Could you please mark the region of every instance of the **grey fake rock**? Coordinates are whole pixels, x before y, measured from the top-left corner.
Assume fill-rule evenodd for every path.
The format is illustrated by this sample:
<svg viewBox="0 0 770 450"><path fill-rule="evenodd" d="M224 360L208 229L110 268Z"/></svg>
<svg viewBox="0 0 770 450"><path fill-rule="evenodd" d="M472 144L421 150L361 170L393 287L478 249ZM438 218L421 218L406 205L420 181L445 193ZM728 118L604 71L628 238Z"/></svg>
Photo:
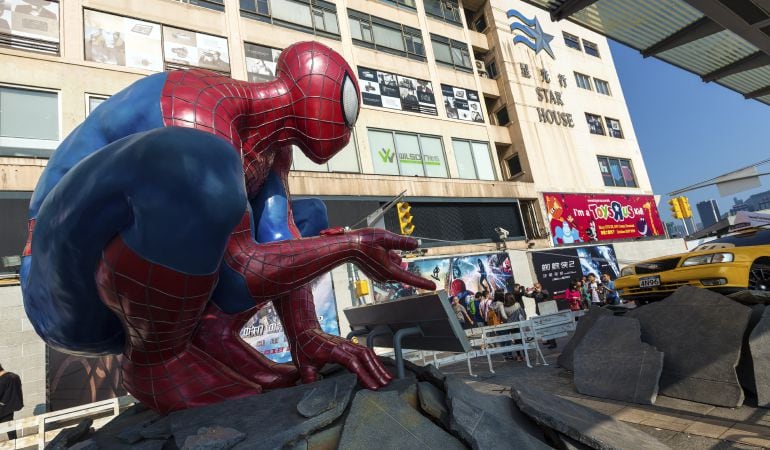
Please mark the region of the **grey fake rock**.
<svg viewBox="0 0 770 450"><path fill-rule="evenodd" d="M445 395L442 391L437 388L430 382L418 382L418 388L419 400L421 409L431 417L441 423L444 428L449 429L449 413L446 406Z"/></svg>
<svg viewBox="0 0 770 450"><path fill-rule="evenodd" d="M446 381L447 390L446 400L450 410L450 430L458 435L474 449L550 449L545 443L542 431L531 421L517 410L509 397L481 393L476 391L457 376L447 376Z"/></svg>
<svg viewBox="0 0 770 450"><path fill-rule="evenodd" d="M68 450L97 450L100 448L93 439L87 439L89 440L82 441L68 448Z"/></svg>
<svg viewBox="0 0 770 450"><path fill-rule="evenodd" d="M589 309L588 313L583 316L578 320L576 329L571 339L567 342L557 360L559 366L571 371L574 371L573 358L573 353L585 335L599 317L606 316L613 316L612 312L604 308L594 306Z"/></svg>
<svg viewBox="0 0 770 450"><path fill-rule="evenodd" d="M465 449L463 444L400 399L396 392L378 392L362 390L356 394L344 425L338 449L344 450L348 449L355 450L366 448L388 448L399 449L420 448Z"/></svg>
<svg viewBox="0 0 770 450"><path fill-rule="evenodd" d="M45 446L45 450L56 450L69 448L82 440L92 431L91 427L94 421L90 418L88 418L83 420L74 427L66 428L59 432L55 438Z"/></svg>
<svg viewBox="0 0 770 450"><path fill-rule="evenodd" d="M749 323L744 333L740 360L736 369L739 381L744 390L756 394L757 390L755 379L754 364L750 347L750 337L754 329L760 321L764 313L766 306L762 304L751 305L751 311Z"/></svg>
<svg viewBox="0 0 770 450"><path fill-rule="evenodd" d="M203 427L199 429L197 434L188 436L185 440L182 450L224 450L232 448L236 444L244 440L246 436L245 434L232 428L215 426L216 427Z"/></svg>
<svg viewBox="0 0 770 450"><path fill-rule="evenodd" d="M413 408L419 411L419 403L416 384L417 380L409 376L409 373L405 378L392 380L388 385L378 390L381 392L397 392L400 398L403 400Z"/></svg>
<svg viewBox="0 0 770 450"><path fill-rule="evenodd" d="M753 366L754 378L758 403L760 407L770 408L770 308L766 308L760 320L754 328L749 339L749 344Z"/></svg>
<svg viewBox="0 0 770 450"><path fill-rule="evenodd" d="M579 442L599 450L640 448L646 450L667 449L670 448L651 436L631 426L618 421L609 416L536 388L521 381L516 381L512 386L511 395L516 404L521 411L543 426L548 427L574 439Z"/></svg>
<svg viewBox="0 0 770 450"><path fill-rule="evenodd" d="M627 317L606 316L599 317L574 351L574 382L578 392L592 396L642 404L653 404L657 398L659 380L662 372L664 355L649 344L641 342L641 331L638 319Z"/></svg>
<svg viewBox="0 0 770 450"><path fill-rule="evenodd" d="M197 434L200 427L227 427L236 429L246 434L245 439L234 448L278 448L289 445L330 424L342 415L349 403L352 392L356 383L356 375L348 374L306 385L276 390L263 394L223 402L198 408L188 409L174 412L167 416L176 445L181 447L189 437ZM306 399L306 394L314 389L325 392L336 392L333 402L334 407L309 418L305 417L298 412L297 405ZM311 411L318 412L322 407L314 408L307 406L306 412ZM336 388L331 388L326 384L336 384Z"/></svg>
<svg viewBox="0 0 770 450"><path fill-rule="evenodd" d="M660 394L692 401L727 407L737 407L743 404L744 394L737 377L736 368L739 360L744 332L748 324L751 309L715 292L684 285L666 299L633 310L625 316L638 319L641 325L642 341L652 345L664 354L664 364L659 386Z"/></svg>

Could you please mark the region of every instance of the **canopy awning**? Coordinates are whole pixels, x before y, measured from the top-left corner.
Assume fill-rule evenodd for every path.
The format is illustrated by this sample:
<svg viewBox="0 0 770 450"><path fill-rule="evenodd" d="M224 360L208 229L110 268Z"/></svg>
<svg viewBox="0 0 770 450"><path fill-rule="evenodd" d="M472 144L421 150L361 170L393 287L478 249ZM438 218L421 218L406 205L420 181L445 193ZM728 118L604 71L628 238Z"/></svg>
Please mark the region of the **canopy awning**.
<svg viewBox="0 0 770 450"><path fill-rule="evenodd" d="M610 38L640 51L645 57L653 56L697 75L705 82L714 82L740 93L745 97L770 105L770 0L524 0L550 12L553 20L568 19Z"/></svg>

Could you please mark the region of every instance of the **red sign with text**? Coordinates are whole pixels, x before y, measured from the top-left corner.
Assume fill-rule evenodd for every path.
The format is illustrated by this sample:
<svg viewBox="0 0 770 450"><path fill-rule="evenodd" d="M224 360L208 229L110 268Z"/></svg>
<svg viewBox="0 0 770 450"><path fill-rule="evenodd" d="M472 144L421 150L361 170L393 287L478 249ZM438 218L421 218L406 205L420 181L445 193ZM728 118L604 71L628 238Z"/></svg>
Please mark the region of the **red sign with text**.
<svg viewBox="0 0 770 450"><path fill-rule="evenodd" d="M573 243L665 235L664 227L659 215L654 197L650 195L577 194L557 193L543 193L545 201L552 239L555 245L569 244Z"/></svg>

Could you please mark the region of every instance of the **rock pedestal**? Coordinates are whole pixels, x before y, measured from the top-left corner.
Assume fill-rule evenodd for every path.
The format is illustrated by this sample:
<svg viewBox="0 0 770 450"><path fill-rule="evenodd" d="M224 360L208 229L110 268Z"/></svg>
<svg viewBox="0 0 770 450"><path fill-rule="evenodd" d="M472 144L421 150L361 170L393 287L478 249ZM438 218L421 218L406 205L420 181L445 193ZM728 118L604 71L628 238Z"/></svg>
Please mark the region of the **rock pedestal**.
<svg viewBox="0 0 770 450"><path fill-rule="evenodd" d="M754 328L750 335L749 344L753 366L754 379L758 403L760 407L770 408L770 308L766 308L760 320Z"/></svg>
<svg viewBox="0 0 770 450"><path fill-rule="evenodd" d="M599 318L585 335L574 352L574 381L577 391L584 394L598 397L643 404L653 404L657 396L659 379L662 371L664 355L649 344L642 343L640 325L637 319L625 317L606 316Z"/></svg>
<svg viewBox="0 0 770 450"><path fill-rule="evenodd" d="M573 360L573 355L575 350L585 335L599 317L606 316L613 316L612 312L606 309L598 307L591 307L588 312L578 320L576 329L571 339L567 342L557 360L559 366L571 371L574 371Z"/></svg>
<svg viewBox="0 0 770 450"><path fill-rule="evenodd" d="M719 406L736 407L743 404L744 394L737 377L736 367L739 360L744 332L747 326L751 309L717 293L705 289L683 286L666 299L631 311L626 316L638 319L641 325L642 341L652 345L664 354L664 365L659 384L659 394Z"/></svg>

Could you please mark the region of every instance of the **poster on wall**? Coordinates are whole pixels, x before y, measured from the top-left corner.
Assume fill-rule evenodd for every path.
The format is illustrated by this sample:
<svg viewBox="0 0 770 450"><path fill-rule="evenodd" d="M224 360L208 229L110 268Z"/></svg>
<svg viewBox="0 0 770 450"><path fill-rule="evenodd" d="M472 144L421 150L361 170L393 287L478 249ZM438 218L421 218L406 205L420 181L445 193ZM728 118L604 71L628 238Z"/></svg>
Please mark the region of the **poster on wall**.
<svg viewBox="0 0 770 450"><path fill-rule="evenodd" d="M12 39L10 43L12 47L27 47L20 45L25 39L59 43L59 3L41 0L34 1L18 0L0 0L0 33L23 39Z"/></svg>
<svg viewBox="0 0 770 450"><path fill-rule="evenodd" d="M532 253L532 262L537 280L548 290L553 294L560 293L567 289L571 281L578 279L593 273L598 278L606 272L613 280L620 276L620 269L614 248L611 244L546 250Z"/></svg>
<svg viewBox="0 0 770 450"><path fill-rule="evenodd" d="M398 75L391 73L363 67L358 67L359 85L362 96L363 104L373 106L432 115L437 115L437 109L435 103L435 96L431 82Z"/></svg>
<svg viewBox="0 0 770 450"><path fill-rule="evenodd" d="M281 50L249 43L245 43L245 57L248 80L251 82L263 82L275 80L276 63L281 52Z"/></svg>
<svg viewBox="0 0 770 450"><path fill-rule="evenodd" d="M484 122L479 95L477 91L464 89L442 84L441 89L448 118L453 119L457 119L482 123Z"/></svg>
<svg viewBox="0 0 770 450"><path fill-rule="evenodd" d="M90 61L146 70L163 71L163 59L161 37L161 28L159 24L84 9L84 20L85 60Z"/></svg>
<svg viewBox="0 0 770 450"><path fill-rule="evenodd" d="M225 38L171 27L163 25L163 36L164 58L167 63L176 64L213 70L221 72L230 72L229 54L227 42Z"/></svg>
<svg viewBox="0 0 770 450"><path fill-rule="evenodd" d="M291 356L282 325L273 304L270 302L262 308L245 324L240 333L241 337L250 345L272 360L279 363L291 362ZM323 331L329 334L339 336L340 332L337 317L336 302L331 274L327 273L314 280L312 284L312 289L318 320Z"/></svg>
<svg viewBox="0 0 770 450"><path fill-rule="evenodd" d="M461 299L480 291L486 290L490 292L497 291L507 292L511 290L514 282L514 278L508 253L487 254L447 258L419 260L401 263L405 269L418 276L431 280L436 284L437 290L446 290L449 296L456 295ZM373 283L374 302L378 303L427 292L401 283L391 282L389 283Z"/></svg>
<svg viewBox="0 0 770 450"><path fill-rule="evenodd" d="M578 194L554 193L543 193L553 242L556 245L605 240L660 236L666 234L653 196L649 195Z"/></svg>
<svg viewBox="0 0 770 450"><path fill-rule="evenodd" d="M47 369L46 373L47 393L47 411L55 411L122 396L127 394L122 385L122 380L120 368L122 356L113 355L94 358L88 358L71 355L47 347Z"/></svg>

